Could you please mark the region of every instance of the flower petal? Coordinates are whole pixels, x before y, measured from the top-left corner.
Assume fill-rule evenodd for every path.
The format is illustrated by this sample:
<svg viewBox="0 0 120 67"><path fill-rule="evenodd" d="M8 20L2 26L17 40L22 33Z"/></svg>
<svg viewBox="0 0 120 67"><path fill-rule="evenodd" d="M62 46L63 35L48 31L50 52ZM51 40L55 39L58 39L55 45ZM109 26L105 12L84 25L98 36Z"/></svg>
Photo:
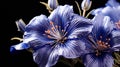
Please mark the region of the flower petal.
<svg viewBox="0 0 120 67"><path fill-rule="evenodd" d="M108 0L107 4L106 2L106 7L102 8L95 9L92 13L93 15L102 14L106 16L109 16L113 22L114 20L115 24L117 22L120 20L120 4L115 0Z"/></svg>
<svg viewBox="0 0 120 67"><path fill-rule="evenodd" d="M86 35L88 34L86 33L90 33L92 29L93 25L92 26L92 21L90 19L86 19L75 14L72 14L72 18L73 17L71 21L71 23L69 23L69 25L67 29L65 30L68 32L67 36L68 34L68 38L75 38L81 35L87 34Z"/></svg>
<svg viewBox="0 0 120 67"><path fill-rule="evenodd" d="M48 60L48 64L47 62L46 67L48 67L52 66L56 64L59 58L58 52L59 51L55 49L57 48L53 49L53 50L50 55Z"/></svg>
<svg viewBox="0 0 120 67"><path fill-rule="evenodd" d="M109 38L114 27L112 22L111 22L109 17L108 16L98 15L96 16L95 16L93 20L95 22L93 23L94 25L92 32L93 35L96 35L96 37L98 40L100 36L104 37L101 39L107 39L105 38L109 36Z"/></svg>
<svg viewBox="0 0 120 67"><path fill-rule="evenodd" d="M85 53L83 51L85 50L85 46L83 42L79 40L68 40L67 42L63 44L59 44L58 49L58 51L59 55L64 56L66 58L76 58L81 56L81 54Z"/></svg>
<svg viewBox="0 0 120 67"><path fill-rule="evenodd" d="M26 27L26 29L24 35L24 42L28 43L30 41L35 40L39 40L40 42L47 43L52 40L50 39L46 36L44 35L46 30L48 29L50 25L49 22L49 21L45 15L39 15L41 16L37 16L32 19Z"/></svg>
<svg viewBox="0 0 120 67"><path fill-rule="evenodd" d="M28 49L30 46L28 44L24 43L19 43L19 44L11 46L10 48L10 52L12 52L14 50L19 50Z"/></svg>
<svg viewBox="0 0 120 67"><path fill-rule="evenodd" d="M83 55L83 58L82 58L85 66L88 67L112 67L113 65L113 59L111 55L106 53L99 56L96 56L96 55L92 53L90 54Z"/></svg>
<svg viewBox="0 0 120 67"><path fill-rule="evenodd" d="M108 54L107 53L103 59L104 65L106 67L113 67L114 61L112 55Z"/></svg>
<svg viewBox="0 0 120 67"><path fill-rule="evenodd" d="M48 46L48 45L39 49L40 49L33 53L33 58L35 62L38 64L39 67L47 67L46 65L48 61L50 54L52 52L52 49L51 46ZM49 67L49 66L48 67Z"/></svg>
<svg viewBox="0 0 120 67"><path fill-rule="evenodd" d="M61 27L63 30L65 26L66 28L66 26L70 21L70 17L72 16L70 16L72 12L73 14L73 11L72 6L66 5L62 6L58 6L51 14L48 18L50 19L50 21L54 22L56 25L61 26Z"/></svg>
<svg viewBox="0 0 120 67"><path fill-rule="evenodd" d="M114 30L112 33L112 40L114 43L113 47L112 45L112 50L116 51L120 51L120 31L118 30Z"/></svg>
<svg viewBox="0 0 120 67"><path fill-rule="evenodd" d="M120 5L116 0L108 0L108 3L107 1L106 6L116 7Z"/></svg>
<svg viewBox="0 0 120 67"><path fill-rule="evenodd" d="M41 16L37 16L32 19L29 23L28 25L27 23L26 30L24 31L29 32L30 32L33 31L31 32L35 31L36 33L36 31L42 34L43 34L46 29L48 29L49 25L49 21L45 15L39 15Z"/></svg>

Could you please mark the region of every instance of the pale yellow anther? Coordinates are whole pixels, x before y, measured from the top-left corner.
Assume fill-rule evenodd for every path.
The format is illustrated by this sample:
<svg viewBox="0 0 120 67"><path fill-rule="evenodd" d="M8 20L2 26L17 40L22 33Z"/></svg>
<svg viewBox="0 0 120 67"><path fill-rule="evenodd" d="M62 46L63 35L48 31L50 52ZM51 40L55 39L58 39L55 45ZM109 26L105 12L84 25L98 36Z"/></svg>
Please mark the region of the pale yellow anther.
<svg viewBox="0 0 120 67"><path fill-rule="evenodd" d="M46 30L48 31L45 31L45 33L50 34L50 30Z"/></svg>
<svg viewBox="0 0 120 67"><path fill-rule="evenodd" d="M53 27L50 29L55 30L55 28Z"/></svg>
<svg viewBox="0 0 120 67"><path fill-rule="evenodd" d="M51 22L49 23L52 25L55 23Z"/></svg>

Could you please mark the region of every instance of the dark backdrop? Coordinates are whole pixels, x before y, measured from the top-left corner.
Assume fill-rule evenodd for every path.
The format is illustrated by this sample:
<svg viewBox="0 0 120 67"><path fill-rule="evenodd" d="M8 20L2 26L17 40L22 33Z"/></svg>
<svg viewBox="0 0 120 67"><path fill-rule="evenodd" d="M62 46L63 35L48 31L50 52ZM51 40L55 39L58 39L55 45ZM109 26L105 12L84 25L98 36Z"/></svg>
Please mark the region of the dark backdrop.
<svg viewBox="0 0 120 67"><path fill-rule="evenodd" d="M42 14L44 14L48 16L49 14L44 5L42 5L38 2L42 1L47 2L47 0L14 0L16 1L12 0L8 1L5 0L1 2L0 9L0 17L1 15L0 22L0 67L5 67L7 65L10 67L26 67L30 66L33 67L37 67L37 64L33 62L32 54L29 52L24 50L13 52L15 53L11 53L9 52L10 48L11 45L15 45L16 44L20 42L18 41L11 41L10 39L15 36L22 37L23 33L17 31L17 27L16 26L15 21L20 19L21 17L26 24L35 16ZM93 1L92 8L90 9L94 9L100 7L104 7L107 0L91 0ZM78 11L75 3L74 0L58 0L59 4L63 5L66 4L74 5L73 8L74 8L74 12L78 14ZM61 65L68 67L69 66L67 66L62 63L58 63L54 66L56 67L60 67L58 66ZM78 65L75 66L77 67L85 67L83 66L82 66L78 64ZM81 3L82 0L76 0L80 3Z"/></svg>

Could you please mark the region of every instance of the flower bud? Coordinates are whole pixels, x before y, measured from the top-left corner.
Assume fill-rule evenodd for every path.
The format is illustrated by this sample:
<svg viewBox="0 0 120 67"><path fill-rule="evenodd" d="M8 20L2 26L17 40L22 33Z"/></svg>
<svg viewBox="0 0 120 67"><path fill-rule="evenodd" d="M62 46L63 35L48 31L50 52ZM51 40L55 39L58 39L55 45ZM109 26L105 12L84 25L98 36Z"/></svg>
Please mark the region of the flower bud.
<svg viewBox="0 0 120 67"><path fill-rule="evenodd" d="M56 7L57 9L58 3L58 1L56 0L48 0L48 5L53 11Z"/></svg>
<svg viewBox="0 0 120 67"><path fill-rule="evenodd" d="M86 11L90 9L91 5L91 1L89 0L83 0L81 4L81 6L82 10L86 10Z"/></svg>

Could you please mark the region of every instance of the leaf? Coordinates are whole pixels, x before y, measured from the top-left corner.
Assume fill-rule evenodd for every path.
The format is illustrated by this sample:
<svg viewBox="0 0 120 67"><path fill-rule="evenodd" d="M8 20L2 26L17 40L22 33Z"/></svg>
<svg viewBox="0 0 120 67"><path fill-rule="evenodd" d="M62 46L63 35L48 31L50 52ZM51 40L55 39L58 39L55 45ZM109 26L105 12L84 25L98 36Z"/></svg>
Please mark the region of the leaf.
<svg viewBox="0 0 120 67"><path fill-rule="evenodd" d="M120 55L118 53L114 53L116 59L119 60L120 60Z"/></svg>
<svg viewBox="0 0 120 67"><path fill-rule="evenodd" d="M118 65L114 64L113 67L120 67Z"/></svg>
<svg viewBox="0 0 120 67"><path fill-rule="evenodd" d="M120 64L120 60L114 59L115 63Z"/></svg>

